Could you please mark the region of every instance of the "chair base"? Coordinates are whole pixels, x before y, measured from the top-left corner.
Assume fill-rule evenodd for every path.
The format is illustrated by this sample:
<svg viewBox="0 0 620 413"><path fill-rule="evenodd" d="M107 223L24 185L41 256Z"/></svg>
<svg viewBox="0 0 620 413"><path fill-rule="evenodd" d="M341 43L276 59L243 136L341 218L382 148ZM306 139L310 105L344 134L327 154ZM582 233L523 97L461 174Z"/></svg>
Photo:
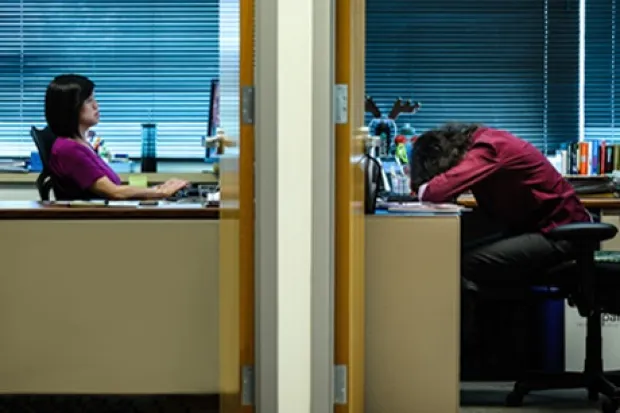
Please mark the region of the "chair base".
<svg viewBox="0 0 620 413"><path fill-rule="evenodd" d="M603 413L616 413L620 408L620 372L613 372L589 374L581 372L564 372L562 373L530 373L524 378L516 383L513 390L506 398L506 406L511 407L518 407L522 405L524 397L531 392L536 391L568 389L578 389L582 388L588 390L588 399L596 402L601 394L607 398L602 405Z"/></svg>

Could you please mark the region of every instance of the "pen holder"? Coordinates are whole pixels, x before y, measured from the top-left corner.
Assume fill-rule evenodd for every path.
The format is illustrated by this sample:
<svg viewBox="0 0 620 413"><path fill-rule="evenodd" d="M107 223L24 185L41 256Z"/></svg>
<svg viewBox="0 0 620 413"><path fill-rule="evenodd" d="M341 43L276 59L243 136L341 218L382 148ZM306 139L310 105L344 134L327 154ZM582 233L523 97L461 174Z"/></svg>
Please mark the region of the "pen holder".
<svg viewBox="0 0 620 413"><path fill-rule="evenodd" d="M152 173L157 171L157 155L156 151L157 141L157 128L156 124L142 124L142 132L141 171L145 173Z"/></svg>

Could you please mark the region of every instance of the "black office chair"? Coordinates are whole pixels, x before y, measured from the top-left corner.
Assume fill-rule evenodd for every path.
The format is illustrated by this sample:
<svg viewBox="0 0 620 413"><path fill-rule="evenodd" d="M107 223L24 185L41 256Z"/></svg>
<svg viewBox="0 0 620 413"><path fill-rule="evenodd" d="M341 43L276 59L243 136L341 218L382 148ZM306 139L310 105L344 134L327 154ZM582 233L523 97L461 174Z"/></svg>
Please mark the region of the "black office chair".
<svg viewBox="0 0 620 413"><path fill-rule="evenodd" d="M56 139L56 137L48 127L40 130L33 126L30 133L39 153L43 165L43 169L36 181L36 185L40 196L41 201L49 201L51 192L54 188L53 179L49 167L49 160L53 144Z"/></svg>
<svg viewBox="0 0 620 413"><path fill-rule="evenodd" d="M552 239L572 241L577 247L575 260L552 269L546 275L545 284L557 287L562 297L568 299L570 304L576 307L582 317L587 318L587 330L585 368L583 372L566 372L554 374L528 372L525 377L517 382L506 400L506 405L512 407L520 406L528 392L557 389L572 389L583 388L587 390L590 400L596 401L600 393L608 398L602 404L603 413L616 413L620 405L620 390L612 380L614 379L605 375L602 358L602 339L601 316L604 312L619 312L617 299L604 299L603 291L607 289L606 294L612 289L616 292L614 298L619 295L620 285L604 285L600 276L605 272L620 270L620 265L606 262L597 263L594 258L601 242L612 238L619 232L615 226L603 223L573 223L555 228L548 234Z"/></svg>

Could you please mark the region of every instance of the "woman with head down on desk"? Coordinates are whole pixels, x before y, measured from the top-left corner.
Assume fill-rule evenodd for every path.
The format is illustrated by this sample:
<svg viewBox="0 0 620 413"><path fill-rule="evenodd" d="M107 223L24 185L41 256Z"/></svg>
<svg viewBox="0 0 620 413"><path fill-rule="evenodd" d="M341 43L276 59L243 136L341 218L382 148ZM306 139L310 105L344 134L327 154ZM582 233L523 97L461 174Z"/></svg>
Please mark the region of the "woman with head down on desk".
<svg viewBox="0 0 620 413"><path fill-rule="evenodd" d="M592 220L570 183L566 181L540 151L531 144L506 131L473 124L448 124L438 129L427 131L419 137L414 146L411 173L412 188L422 202L449 202L470 189L474 195L479 209L491 218L502 230L497 239L466 254L463 260L463 271L475 278L485 277L489 282L501 281L502 276L512 273L522 276L530 271L565 261L572 248L564 241L553 241L545 235L555 227L575 222L587 222Z"/></svg>
<svg viewBox="0 0 620 413"><path fill-rule="evenodd" d="M70 74L57 76L48 86L45 98L45 115L48 126L56 138L51 149L49 168L54 180L55 191L61 190L63 199L72 200L104 199L113 200L127 200L164 199L170 197L188 185L187 181L172 179L156 187L146 188L123 185L120 178L110 167L92 148L86 137L89 129L98 123L100 116L99 107L94 94L95 84L89 79L83 76Z"/></svg>
<svg viewBox="0 0 620 413"><path fill-rule="evenodd" d="M411 171L412 188L422 202L449 202L470 189L476 200L478 207L498 228L491 236L463 244L461 269L464 291L471 291L490 286L509 286L516 281L534 281L537 275L572 258L575 248L569 241L550 239L547 235L553 228L575 222L588 222L592 219L572 187L539 150L529 143L506 131L473 124L449 124L422 134L414 144ZM471 335L473 302L465 294L463 302L464 328L466 335Z"/></svg>

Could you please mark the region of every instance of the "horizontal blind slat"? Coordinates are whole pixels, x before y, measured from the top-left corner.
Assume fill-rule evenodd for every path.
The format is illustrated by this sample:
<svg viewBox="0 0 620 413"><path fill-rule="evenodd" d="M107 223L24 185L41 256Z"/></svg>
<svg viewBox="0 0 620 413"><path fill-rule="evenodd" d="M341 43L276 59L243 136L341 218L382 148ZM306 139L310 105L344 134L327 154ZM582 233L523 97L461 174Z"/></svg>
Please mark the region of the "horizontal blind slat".
<svg viewBox="0 0 620 413"><path fill-rule="evenodd" d="M565 2L549 1L545 17L545 0L524 0L517 2L503 2L492 0L465 2L454 0L367 0L366 35L366 93L374 98L385 115L398 97L422 102L422 109L415 115L401 115L398 120L399 125L410 123L418 133L450 120L480 122L507 129L532 142L542 150L547 144L551 151L561 143L577 136L577 120L578 10L568 10ZM548 52L547 67L544 58L545 29L547 29ZM574 120L560 119L560 113L574 114ZM544 93L545 69L547 73L547 94ZM547 126L544 120L543 112L547 110Z"/></svg>
<svg viewBox="0 0 620 413"><path fill-rule="evenodd" d="M620 141L620 132L618 122L620 89L617 81L620 61L616 52L616 43L619 39L617 23L620 16L617 7L616 0L588 0L586 4L585 61L585 100L584 104L585 120L585 139L600 139Z"/></svg>

